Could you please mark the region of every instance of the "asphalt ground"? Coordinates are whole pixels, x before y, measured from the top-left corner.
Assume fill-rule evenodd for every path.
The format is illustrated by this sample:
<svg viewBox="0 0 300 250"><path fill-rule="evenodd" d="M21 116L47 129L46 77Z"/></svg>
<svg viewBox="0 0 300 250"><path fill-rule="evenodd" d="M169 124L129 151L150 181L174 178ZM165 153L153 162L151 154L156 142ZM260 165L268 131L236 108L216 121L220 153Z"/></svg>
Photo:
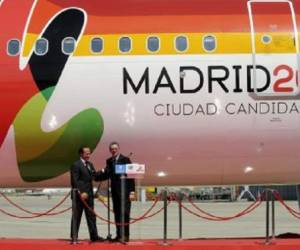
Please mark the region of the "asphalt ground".
<svg viewBox="0 0 300 250"><path fill-rule="evenodd" d="M183 210L182 216L183 218L183 231L182 235L184 239L199 238L235 238L264 237L266 233L266 205L264 201L260 206L249 214L239 218L226 221L211 221L199 218ZM0 212L0 238L60 239L70 239L70 224L71 212L69 212L54 216L47 216L31 219L19 219L10 217ZM148 219L143 220L131 225L131 239L163 239L163 212L160 213ZM61 200L64 196L51 196L50 200L47 196L9 196L15 203L33 212L42 212L51 208ZM279 202L275 202L275 234L278 235L290 232L300 234L300 219L294 218ZM202 209L216 216L231 216L240 212L252 203L247 201L239 202L198 202L195 204ZM168 213L167 238L174 239L178 239L179 235L179 217L178 204L173 201L168 207ZM132 203L132 217L139 217L148 210L153 203L151 200L144 203L136 201ZM11 206L4 198L0 197L0 208L16 215L31 216ZM108 231L107 223L97 219L97 225L100 236L106 237ZM84 216L83 216L79 233L79 239L88 239L88 232ZM104 205L96 200L95 203L95 208L98 214L106 218L107 211ZM64 204L55 211L58 211L71 206L71 200L68 198ZM297 201L288 201L287 204L297 210ZM153 211L153 213L163 206L163 202L158 202ZM183 204L192 210L192 207L186 200ZM111 231L114 237L115 230L115 226L111 224Z"/></svg>

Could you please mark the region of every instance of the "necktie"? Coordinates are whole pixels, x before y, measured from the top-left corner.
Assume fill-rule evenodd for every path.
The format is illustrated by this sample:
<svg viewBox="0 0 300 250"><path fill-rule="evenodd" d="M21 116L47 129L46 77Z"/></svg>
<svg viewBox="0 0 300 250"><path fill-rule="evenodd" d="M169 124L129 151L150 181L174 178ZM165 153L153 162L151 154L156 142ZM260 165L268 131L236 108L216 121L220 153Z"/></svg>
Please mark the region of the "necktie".
<svg viewBox="0 0 300 250"><path fill-rule="evenodd" d="M88 161L85 161L85 165L89 171L90 173L91 171L91 169L88 163Z"/></svg>

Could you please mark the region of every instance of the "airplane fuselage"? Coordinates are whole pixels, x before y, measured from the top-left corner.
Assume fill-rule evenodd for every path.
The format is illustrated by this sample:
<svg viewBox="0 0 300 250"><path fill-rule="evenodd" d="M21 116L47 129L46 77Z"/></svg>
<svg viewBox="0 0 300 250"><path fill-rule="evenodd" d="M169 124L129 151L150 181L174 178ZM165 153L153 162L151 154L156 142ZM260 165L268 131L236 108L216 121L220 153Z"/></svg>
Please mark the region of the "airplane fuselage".
<svg viewBox="0 0 300 250"><path fill-rule="evenodd" d="M104 4L97 1L9 1L3 0L0 9L0 20L8 22L0 36L2 46L0 68L1 105L5 109L1 112L0 169L3 174L0 178L1 187L69 186L69 165L78 158L77 149L84 144L93 148L92 160L97 169L105 167L105 159L109 157L108 145L112 141L119 141L123 155L131 155L132 161L146 164L146 174L140 182L144 185L209 185L276 183L299 183L300 113L298 32L300 1L265 2L261 1L186 1L179 0L145 1L113 1ZM4 51L11 39L20 40L20 54L13 56ZM38 39L45 39L48 43L47 52L41 56L34 50ZM74 38L74 50L70 53L62 50L65 38ZM98 52L93 51L92 44L93 39L101 39L102 46ZM13 15L16 5L21 2L22 7L18 16Z"/></svg>

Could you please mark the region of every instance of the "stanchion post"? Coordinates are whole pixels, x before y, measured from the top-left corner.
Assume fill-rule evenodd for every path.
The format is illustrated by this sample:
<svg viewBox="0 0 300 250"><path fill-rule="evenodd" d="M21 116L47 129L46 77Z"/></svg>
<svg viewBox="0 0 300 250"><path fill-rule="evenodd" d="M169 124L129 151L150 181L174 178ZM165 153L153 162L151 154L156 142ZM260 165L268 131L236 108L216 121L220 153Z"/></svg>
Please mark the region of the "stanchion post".
<svg viewBox="0 0 300 250"><path fill-rule="evenodd" d="M167 191L165 188L162 193L163 198L164 210L164 215L163 232L163 242L162 240L161 245L166 246L170 245L171 244L167 242L167 210L168 202Z"/></svg>
<svg viewBox="0 0 300 250"><path fill-rule="evenodd" d="M182 240L182 204L183 196L181 192L179 191L177 194L178 206L178 210L179 214L178 219L179 217L179 240Z"/></svg>
<svg viewBox="0 0 300 250"><path fill-rule="evenodd" d="M110 220L110 178L108 178L107 183L107 218L108 222L107 226L108 224L107 240L110 241L112 240L111 230L110 225L111 227Z"/></svg>
<svg viewBox="0 0 300 250"><path fill-rule="evenodd" d="M126 177L123 173L120 178L121 178L121 242L124 243L125 243L125 201L125 192L126 186L125 188Z"/></svg>
<svg viewBox="0 0 300 250"><path fill-rule="evenodd" d="M164 190L164 196L163 194L164 198L163 197L164 201L164 226L163 235L164 233L163 238L163 244L167 244L167 190Z"/></svg>
<svg viewBox="0 0 300 250"><path fill-rule="evenodd" d="M272 239L275 239L275 202L274 195L275 194L271 193L272 197L271 200L272 198L271 202L272 200L271 207L272 210L270 211L272 212L271 216L272 220Z"/></svg>
<svg viewBox="0 0 300 250"><path fill-rule="evenodd" d="M71 244L78 244L78 240L77 223L77 200L78 190L76 189L72 189L71 193L72 197L72 212L71 229Z"/></svg>
<svg viewBox="0 0 300 250"><path fill-rule="evenodd" d="M266 234L265 243L266 245L270 243L269 238L269 190L266 190L266 195L265 193L266 199Z"/></svg>

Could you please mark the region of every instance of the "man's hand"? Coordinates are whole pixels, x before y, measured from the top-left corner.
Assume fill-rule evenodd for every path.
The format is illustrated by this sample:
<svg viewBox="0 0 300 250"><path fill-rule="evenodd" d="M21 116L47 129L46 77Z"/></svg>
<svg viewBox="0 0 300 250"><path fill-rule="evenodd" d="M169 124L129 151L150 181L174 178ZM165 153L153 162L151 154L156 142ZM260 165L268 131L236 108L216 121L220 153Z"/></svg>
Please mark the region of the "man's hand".
<svg viewBox="0 0 300 250"><path fill-rule="evenodd" d="M80 194L81 198L81 199L86 200L88 199L88 194L84 192Z"/></svg>
<svg viewBox="0 0 300 250"><path fill-rule="evenodd" d="M135 192L130 192L129 197L129 198L131 201L135 200Z"/></svg>

